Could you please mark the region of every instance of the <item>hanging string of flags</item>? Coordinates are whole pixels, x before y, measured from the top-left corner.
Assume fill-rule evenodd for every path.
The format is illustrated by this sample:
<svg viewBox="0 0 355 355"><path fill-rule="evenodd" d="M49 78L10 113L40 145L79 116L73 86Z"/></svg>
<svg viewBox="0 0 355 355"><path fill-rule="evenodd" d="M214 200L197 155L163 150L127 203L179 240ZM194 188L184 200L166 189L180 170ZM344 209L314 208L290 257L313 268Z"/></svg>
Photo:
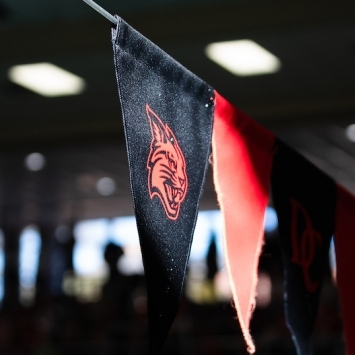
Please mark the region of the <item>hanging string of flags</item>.
<svg viewBox="0 0 355 355"><path fill-rule="evenodd" d="M352 335L355 325L355 307L352 301L355 287L355 275L348 270L353 263L355 197L338 185L329 177L276 137L233 106L210 86L185 68L117 16L111 15L91 0L83 0L116 25L112 29L112 41L118 90L121 103L128 156L132 193L146 277L148 302L148 319L151 355L159 353L177 312L182 292L199 203L212 146L214 182L224 221L224 242L227 267L236 311L249 353L254 353L255 349L249 330L249 326L254 306L258 263L263 241L263 223L271 186L274 205L278 215L280 240L285 272L285 307L286 319L294 340L298 355L311 355L312 351L310 340L316 317L323 275L325 271L331 238L334 234L337 260L337 275L348 355L355 355L355 339Z"/></svg>

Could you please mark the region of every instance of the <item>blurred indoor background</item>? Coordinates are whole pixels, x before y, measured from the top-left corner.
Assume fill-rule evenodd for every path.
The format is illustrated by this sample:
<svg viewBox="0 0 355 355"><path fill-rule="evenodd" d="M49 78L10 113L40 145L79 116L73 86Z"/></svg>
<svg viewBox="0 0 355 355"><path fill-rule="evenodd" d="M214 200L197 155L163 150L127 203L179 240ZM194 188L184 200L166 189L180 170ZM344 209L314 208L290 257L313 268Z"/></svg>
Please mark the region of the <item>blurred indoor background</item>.
<svg viewBox="0 0 355 355"><path fill-rule="evenodd" d="M5 355L80 355L147 354L146 299L143 273L129 187L128 170L110 38L110 23L80 0L0 0L0 354ZM120 16L257 121L272 131L351 191L355 192L355 104L355 4L353 0L268 0L131 0L127 1L97 0L110 13ZM164 349L163 354L247 354L232 305L223 261L220 216L209 170L194 240L184 298ZM278 245L277 224L274 212L270 207L265 224L265 244L260 261L257 305L251 327L259 355L296 354L284 319L282 262ZM330 257L330 267L324 284L314 337L315 355L345 354L336 286L332 276L335 261ZM263 47L272 65L256 72L230 71L217 64L210 43L247 40L258 48ZM36 90L25 88L19 76L26 68L52 70L54 66L70 73L69 81L75 84L66 94L53 86ZM51 80L47 70L41 82L58 83L63 79Z"/></svg>

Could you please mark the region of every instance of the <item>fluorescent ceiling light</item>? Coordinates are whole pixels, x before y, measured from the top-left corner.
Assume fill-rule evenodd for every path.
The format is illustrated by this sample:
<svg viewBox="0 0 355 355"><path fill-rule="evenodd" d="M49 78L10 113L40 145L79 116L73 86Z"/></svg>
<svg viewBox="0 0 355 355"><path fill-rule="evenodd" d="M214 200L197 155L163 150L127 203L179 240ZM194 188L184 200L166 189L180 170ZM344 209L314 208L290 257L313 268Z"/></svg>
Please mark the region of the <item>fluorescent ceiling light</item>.
<svg viewBox="0 0 355 355"><path fill-rule="evenodd" d="M85 88L85 81L81 78L69 72L50 63L37 63L35 64L19 65L10 68L8 75L10 80L15 83L22 86L43 96L52 97L59 96L74 95L82 93Z"/></svg>
<svg viewBox="0 0 355 355"><path fill-rule="evenodd" d="M346 129L346 135L349 140L353 142L355 142L355 124L353 124L349 125Z"/></svg>
<svg viewBox="0 0 355 355"><path fill-rule="evenodd" d="M278 58L256 43L251 40L238 40L234 41L231 41L212 43L207 46L205 50L207 57L235 75L241 76L245 76L265 74L275 73L280 69L281 63Z"/></svg>

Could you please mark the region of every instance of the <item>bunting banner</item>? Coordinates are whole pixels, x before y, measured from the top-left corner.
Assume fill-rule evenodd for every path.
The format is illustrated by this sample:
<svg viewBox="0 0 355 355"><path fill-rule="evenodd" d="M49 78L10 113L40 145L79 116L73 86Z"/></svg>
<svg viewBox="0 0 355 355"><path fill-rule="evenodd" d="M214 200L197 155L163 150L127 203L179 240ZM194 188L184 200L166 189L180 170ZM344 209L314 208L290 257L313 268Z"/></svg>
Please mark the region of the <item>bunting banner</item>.
<svg viewBox="0 0 355 355"><path fill-rule="evenodd" d="M355 287L354 259L355 241L355 197L342 187L337 185L336 225L334 238L336 257L336 278L339 291L342 317L343 321L346 344L347 351L347 355L355 355L355 340L354 336L355 322L355 305L354 301Z"/></svg>
<svg viewBox="0 0 355 355"><path fill-rule="evenodd" d="M212 145L214 183L223 218L225 256L236 312L249 352L253 353L255 348L249 328L255 301L258 263L263 243L265 211L268 203L270 181L273 203L278 216L280 241L284 262L285 284L285 307L286 319L299 355L312 355L310 341L316 317L323 275L327 266L330 241L336 224L335 239L340 295L349 354L355 355L355 342L350 335L354 327L355 307L352 302L355 279L348 271L352 264L352 252L355 240L352 234L355 224L352 214L355 210L355 198L308 161L227 101L210 86L190 72L117 16L118 24L112 31L112 41L117 82L122 111L130 174L131 188L146 278L148 305L148 323L151 355L159 353L177 312L182 292L199 203ZM210 266L211 276L215 270L211 254Z"/></svg>
<svg viewBox="0 0 355 355"><path fill-rule="evenodd" d="M216 92L216 103L213 134L213 158L214 180L220 206L224 221L224 244L226 263L229 275L235 307L242 331L250 353L254 353L255 347L249 332L249 325L255 301L258 263L264 236L264 217L269 195L269 185L274 147L274 136L232 105Z"/></svg>
<svg viewBox="0 0 355 355"><path fill-rule="evenodd" d="M334 181L300 155L277 138L271 179L273 202L278 216L280 241L283 256L285 272L285 307L286 319L294 340L298 355L307 355L312 354L310 340L317 313L322 280L325 269L328 265L329 246L334 229L336 194L336 187Z"/></svg>
<svg viewBox="0 0 355 355"><path fill-rule="evenodd" d="M146 279L148 306L148 320L150 343L150 352L155 355L159 353L176 314L182 293L190 249L211 148L212 125L214 108L214 92L212 88L182 66L118 17L117 27L112 29L112 40L116 75L123 118L130 174L130 181Z"/></svg>

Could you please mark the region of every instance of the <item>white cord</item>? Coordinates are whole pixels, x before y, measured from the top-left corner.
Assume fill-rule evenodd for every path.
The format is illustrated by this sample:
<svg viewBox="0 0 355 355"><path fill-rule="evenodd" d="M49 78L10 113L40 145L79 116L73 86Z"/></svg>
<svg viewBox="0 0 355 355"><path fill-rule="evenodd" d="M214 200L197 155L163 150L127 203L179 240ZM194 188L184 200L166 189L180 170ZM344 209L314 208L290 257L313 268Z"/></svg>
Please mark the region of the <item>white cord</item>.
<svg viewBox="0 0 355 355"><path fill-rule="evenodd" d="M114 24L117 24L118 22L118 20L113 16L105 10L100 6L93 1L91 0L82 0L98 12L109 20Z"/></svg>

